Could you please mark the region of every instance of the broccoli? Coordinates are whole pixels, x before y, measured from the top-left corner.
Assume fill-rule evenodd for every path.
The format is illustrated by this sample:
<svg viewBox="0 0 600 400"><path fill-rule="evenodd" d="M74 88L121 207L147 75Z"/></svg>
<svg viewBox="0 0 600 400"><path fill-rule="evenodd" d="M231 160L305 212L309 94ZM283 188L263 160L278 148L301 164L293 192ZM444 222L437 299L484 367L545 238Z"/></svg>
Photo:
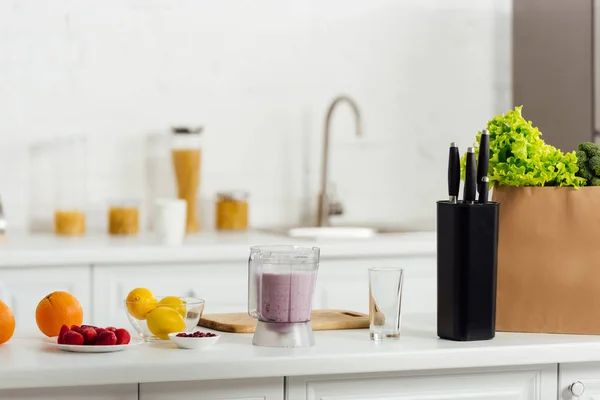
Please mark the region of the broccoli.
<svg viewBox="0 0 600 400"><path fill-rule="evenodd" d="M578 149L580 151L584 151L589 160L589 158L596 156L600 156L600 146L597 144L590 142L584 142L579 144Z"/></svg>
<svg viewBox="0 0 600 400"><path fill-rule="evenodd" d="M594 177L589 181L588 182L588 186L600 186L600 178Z"/></svg>
<svg viewBox="0 0 600 400"><path fill-rule="evenodd" d="M600 156L594 156L589 159L587 164L589 168L593 173L595 175L599 177L600 177Z"/></svg>
<svg viewBox="0 0 600 400"><path fill-rule="evenodd" d="M588 159L584 151L577 151L576 153L578 170L576 176L586 179L589 184L589 180L592 179L593 175L588 166Z"/></svg>
<svg viewBox="0 0 600 400"><path fill-rule="evenodd" d="M586 166L587 166L588 158L584 151L576 151L577 164L579 171L583 171Z"/></svg>

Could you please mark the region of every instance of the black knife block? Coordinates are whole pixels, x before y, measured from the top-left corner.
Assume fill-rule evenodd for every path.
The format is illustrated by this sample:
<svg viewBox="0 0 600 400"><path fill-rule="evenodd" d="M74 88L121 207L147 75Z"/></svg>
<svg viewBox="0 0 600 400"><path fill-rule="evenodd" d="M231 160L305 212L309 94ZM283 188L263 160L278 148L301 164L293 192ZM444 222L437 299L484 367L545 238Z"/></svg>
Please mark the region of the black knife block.
<svg viewBox="0 0 600 400"><path fill-rule="evenodd" d="M437 201L437 333L440 338L457 341L492 340L495 335L498 238L499 203L493 202L482 204L451 203L447 201Z"/></svg>

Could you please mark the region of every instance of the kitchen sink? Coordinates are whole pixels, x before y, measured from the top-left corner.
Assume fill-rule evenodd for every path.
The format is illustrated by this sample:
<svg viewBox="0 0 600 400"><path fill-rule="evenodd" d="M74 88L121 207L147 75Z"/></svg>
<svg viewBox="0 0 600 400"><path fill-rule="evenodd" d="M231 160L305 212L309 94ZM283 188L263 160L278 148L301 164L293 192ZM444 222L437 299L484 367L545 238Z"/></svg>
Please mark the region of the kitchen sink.
<svg viewBox="0 0 600 400"><path fill-rule="evenodd" d="M332 239L355 238L369 238L378 235L405 233L420 231L417 229L406 227L384 226L365 226L357 225L355 226L334 226L326 227L302 226L290 227L262 228L256 229L259 231L288 237L301 238L328 238Z"/></svg>

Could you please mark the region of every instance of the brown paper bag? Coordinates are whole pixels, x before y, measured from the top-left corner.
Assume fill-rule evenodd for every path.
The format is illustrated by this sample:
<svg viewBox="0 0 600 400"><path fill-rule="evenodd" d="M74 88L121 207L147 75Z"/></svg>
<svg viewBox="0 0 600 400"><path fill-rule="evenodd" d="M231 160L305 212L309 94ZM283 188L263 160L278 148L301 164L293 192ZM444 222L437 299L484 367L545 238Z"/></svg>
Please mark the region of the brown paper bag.
<svg viewBox="0 0 600 400"><path fill-rule="evenodd" d="M492 198L500 204L496 331L549 333L600 334L600 187L585 187L581 189L549 187L494 187Z"/></svg>

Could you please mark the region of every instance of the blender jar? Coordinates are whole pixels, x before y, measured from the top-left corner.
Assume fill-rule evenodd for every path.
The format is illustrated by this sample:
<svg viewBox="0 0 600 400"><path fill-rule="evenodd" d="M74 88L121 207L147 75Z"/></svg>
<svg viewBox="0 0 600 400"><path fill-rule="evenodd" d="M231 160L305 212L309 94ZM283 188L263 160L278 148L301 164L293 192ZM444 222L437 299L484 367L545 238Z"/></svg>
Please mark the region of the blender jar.
<svg viewBox="0 0 600 400"><path fill-rule="evenodd" d="M252 247L249 259L249 287L248 310L249 315L263 322L274 323L302 323L309 322L310 318L319 262L320 249L316 247L310 248L295 246L259 246Z"/></svg>
<svg viewBox="0 0 600 400"><path fill-rule="evenodd" d="M200 134L203 128L172 128L172 158L177 186L178 198L186 201L187 205L186 226L186 232L191 233L198 232L200 229L197 213L197 195L200 182L201 153L200 142Z"/></svg>

